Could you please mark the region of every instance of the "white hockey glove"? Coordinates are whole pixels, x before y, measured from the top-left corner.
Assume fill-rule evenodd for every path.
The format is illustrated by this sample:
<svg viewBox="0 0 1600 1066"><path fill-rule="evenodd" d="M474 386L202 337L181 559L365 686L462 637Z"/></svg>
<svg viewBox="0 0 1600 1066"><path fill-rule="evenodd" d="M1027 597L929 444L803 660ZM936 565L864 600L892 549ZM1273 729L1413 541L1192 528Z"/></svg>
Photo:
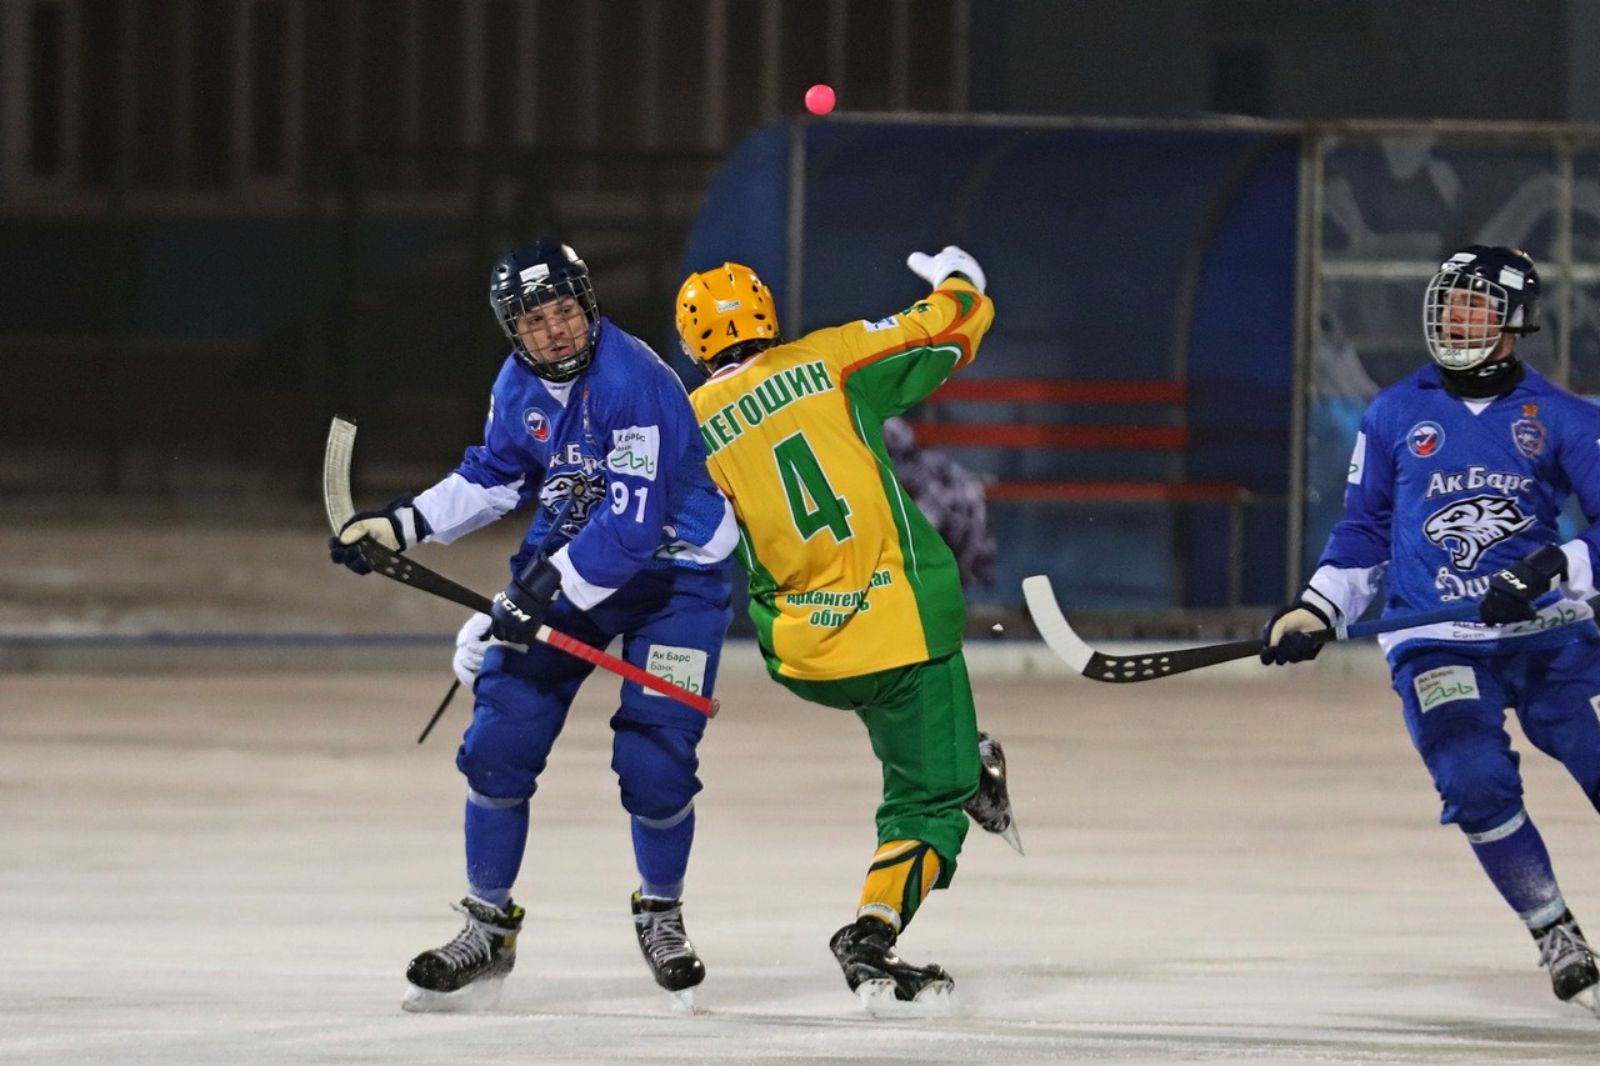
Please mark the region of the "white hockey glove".
<svg viewBox="0 0 1600 1066"><path fill-rule="evenodd" d="M951 245L933 256L915 251L907 258L907 265L914 273L928 281L935 290L952 274L959 273L967 277L980 292L986 292L986 277L982 269L974 258L959 247Z"/></svg>
<svg viewBox="0 0 1600 1066"><path fill-rule="evenodd" d="M490 633L491 619L487 614L474 613L458 631L452 665L454 673L462 685L470 689L482 667L486 652L490 646Z"/></svg>
<svg viewBox="0 0 1600 1066"><path fill-rule="evenodd" d="M330 559L336 564L342 564L359 574L369 573L371 569L354 545L367 537L391 551L402 552L418 544L432 532L431 527L420 511L414 506L412 496L406 495L392 501L379 510L356 512L329 541Z"/></svg>

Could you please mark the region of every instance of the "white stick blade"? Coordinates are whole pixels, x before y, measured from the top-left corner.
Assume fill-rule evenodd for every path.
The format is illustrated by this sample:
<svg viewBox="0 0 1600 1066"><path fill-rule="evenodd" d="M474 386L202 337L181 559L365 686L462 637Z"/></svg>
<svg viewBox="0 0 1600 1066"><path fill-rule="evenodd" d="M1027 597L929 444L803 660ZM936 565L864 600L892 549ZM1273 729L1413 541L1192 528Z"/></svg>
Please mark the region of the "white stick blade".
<svg viewBox="0 0 1600 1066"><path fill-rule="evenodd" d="M1022 588L1029 611L1041 637L1052 651L1080 674L1086 670L1094 651L1074 632L1061 612L1048 576L1036 575L1023 579Z"/></svg>
<svg viewBox="0 0 1600 1066"><path fill-rule="evenodd" d="M354 512L350 483L350 473L356 429L355 423L335 415L331 422L325 450L323 480L325 512L333 532L338 532Z"/></svg>

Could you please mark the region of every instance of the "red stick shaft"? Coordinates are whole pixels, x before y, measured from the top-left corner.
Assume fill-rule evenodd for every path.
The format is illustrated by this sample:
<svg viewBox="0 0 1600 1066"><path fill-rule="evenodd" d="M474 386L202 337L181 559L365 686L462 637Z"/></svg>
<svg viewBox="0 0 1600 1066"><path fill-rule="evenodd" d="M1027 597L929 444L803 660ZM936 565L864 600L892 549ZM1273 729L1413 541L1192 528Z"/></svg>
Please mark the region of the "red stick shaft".
<svg viewBox="0 0 1600 1066"><path fill-rule="evenodd" d="M540 627L536 634L538 640L675 700L700 712L709 718L716 715L718 708L716 701L674 684L568 635L552 629L548 625Z"/></svg>

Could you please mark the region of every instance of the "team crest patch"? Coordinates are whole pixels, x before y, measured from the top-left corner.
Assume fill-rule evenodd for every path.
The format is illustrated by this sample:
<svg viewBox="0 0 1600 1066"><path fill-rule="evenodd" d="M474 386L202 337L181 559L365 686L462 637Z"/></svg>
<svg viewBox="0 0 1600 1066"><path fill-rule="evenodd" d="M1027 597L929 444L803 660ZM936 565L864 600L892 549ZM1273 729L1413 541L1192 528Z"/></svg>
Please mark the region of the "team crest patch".
<svg viewBox="0 0 1600 1066"><path fill-rule="evenodd" d="M1472 667L1454 664L1416 674L1413 684L1421 713L1425 713L1446 703L1462 700L1476 700L1481 696Z"/></svg>
<svg viewBox="0 0 1600 1066"><path fill-rule="evenodd" d="M657 645L649 645L645 668L648 673L696 694L703 694L708 655L705 651L693 648ZM660 693L646 687L642 692L648 696L666 698Z"/></svg>
<svg viewBox="0 0 1600 1066"><path fill-rule="evenodd" d="M1444 442L1445 436L1443 428L1436 422L1430 420L1420 422L1413 426L1407 436L1408 448L1413 455L1419 458L1429 458L1438 453Z"/></svg>
<svg viewBox="0 0 1600 1066"><path fill-rule="evenodd" d="M1535 418L1523 418L1514 422L1511 427L1512 437L1519 451L1530 460L1538 459L1545 447L1547 438L1546 429L1540 421Z"/></svg>
<svg viewBox="0 0 1600 1066"><path fill-rule="evenodd" d="M544 412L535 406L525 411L523 417L524 423L528 432L536 441L543 442L548 441L550 434L548 419Z"/></svg>
<svg viewBox="0 0 1600 1066"><path fill-rule="evenodd" d="M1447 504L1428 516L1423 525L1424 535L1435 545L1450 552L1452 565L1460 572L1472 571L1490 547L1529 527L1534 521L1533 517L1522 514L1514 498L1483 494Z"/></svg>
<svg viewBox="0 0 1600 1066"><path fill-rule="evenodd" d="M540 489L539 499L553 523L559 520L561 533L574 537L583 527L593 510L607 495L605 477L597 472L587 474L577 471L562 471L548 477Z"/></svg>

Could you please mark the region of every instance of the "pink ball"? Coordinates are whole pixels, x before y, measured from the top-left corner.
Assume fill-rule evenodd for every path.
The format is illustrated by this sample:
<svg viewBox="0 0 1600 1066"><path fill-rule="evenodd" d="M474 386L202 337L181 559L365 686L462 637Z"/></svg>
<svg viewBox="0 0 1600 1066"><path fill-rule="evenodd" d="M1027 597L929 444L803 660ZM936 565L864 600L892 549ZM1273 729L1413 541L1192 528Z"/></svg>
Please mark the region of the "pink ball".
<svg viewBox="0 0 1600 1066"><path fill-rule="evenodd" d="M814 115L826 115L832 111L836 102L836 95L834 91L828 84L818 83L810 87L805 94L804 100L807 110Z"/></svg>

